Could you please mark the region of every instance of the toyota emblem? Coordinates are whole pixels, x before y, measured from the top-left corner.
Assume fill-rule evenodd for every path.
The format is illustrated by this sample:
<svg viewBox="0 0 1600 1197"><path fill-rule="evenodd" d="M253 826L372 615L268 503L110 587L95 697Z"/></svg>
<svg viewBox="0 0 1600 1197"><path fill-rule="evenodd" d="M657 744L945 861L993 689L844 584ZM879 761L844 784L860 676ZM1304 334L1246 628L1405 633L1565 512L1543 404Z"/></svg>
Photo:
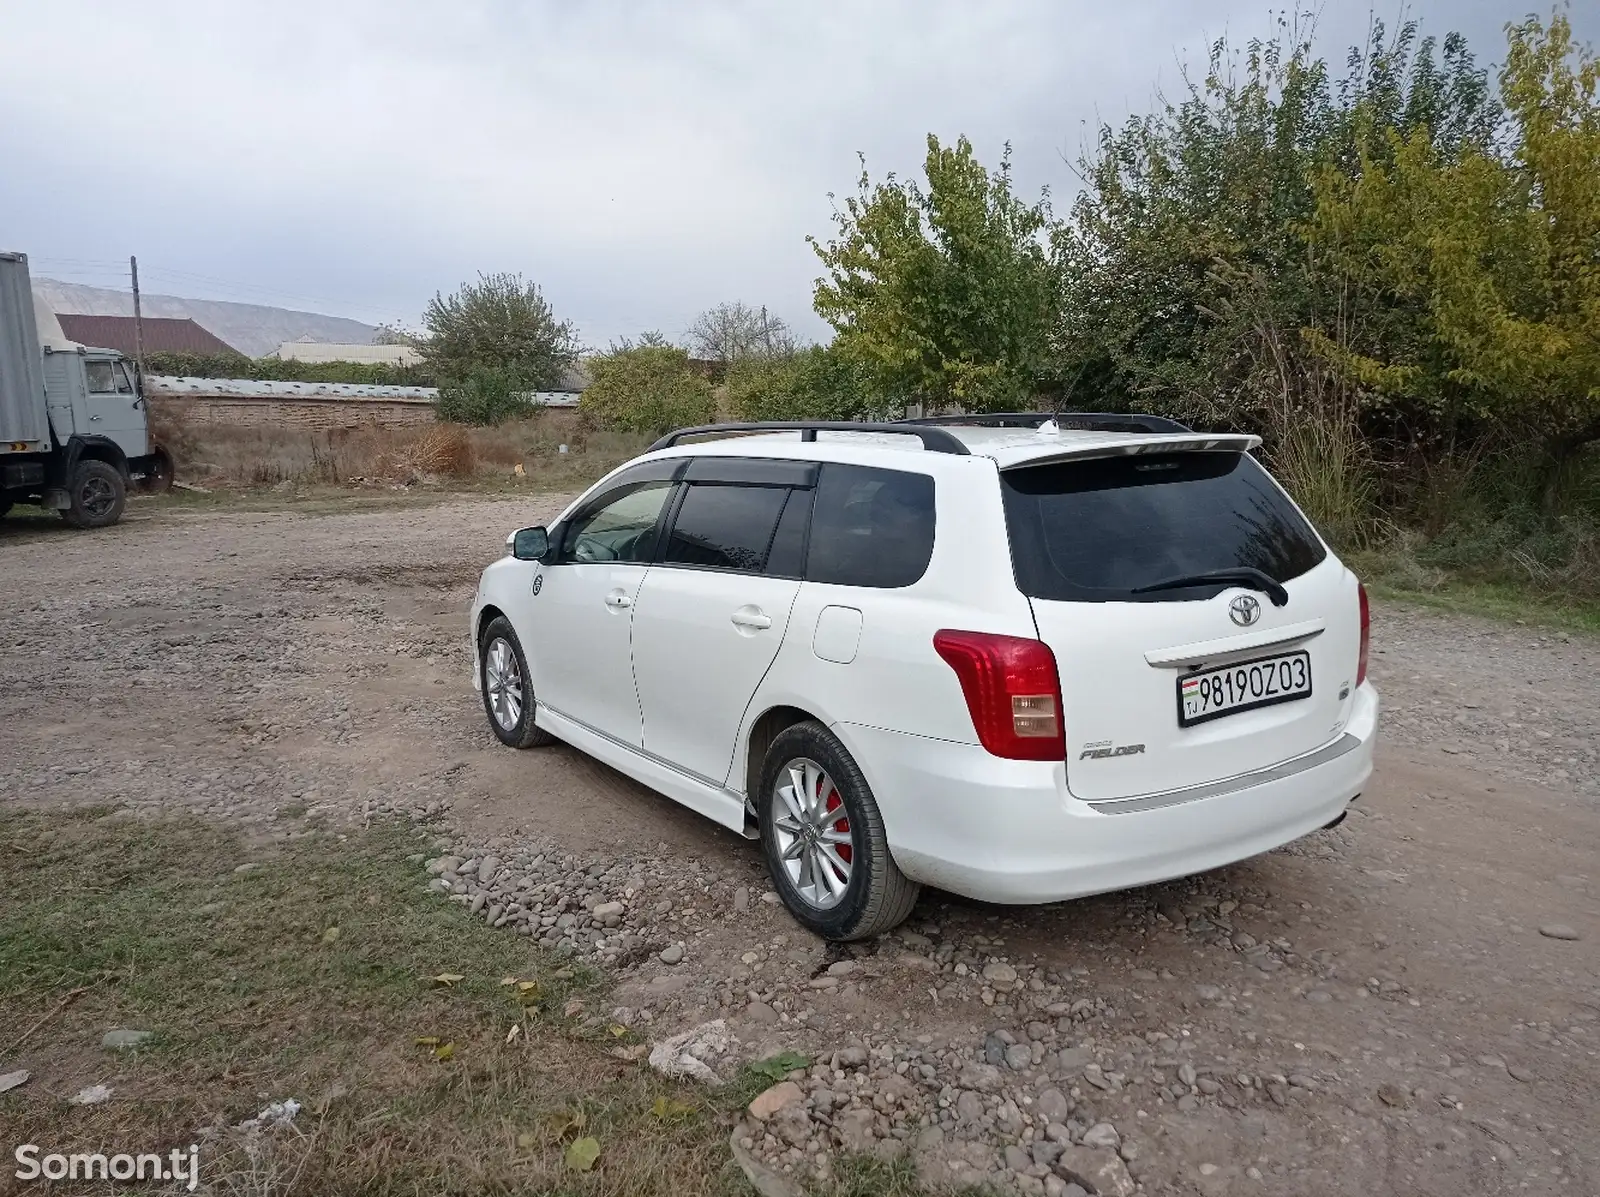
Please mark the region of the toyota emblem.
<svg viewBox="0 0 1600 1197"><path fill-rule="evenodd" d="M1260 618L1260 605L1257 599L1249 595L1241 595L1234 598L1229 605L1229 611L1230 617L1235 624L1244 627L1252 626Z"/></svg>

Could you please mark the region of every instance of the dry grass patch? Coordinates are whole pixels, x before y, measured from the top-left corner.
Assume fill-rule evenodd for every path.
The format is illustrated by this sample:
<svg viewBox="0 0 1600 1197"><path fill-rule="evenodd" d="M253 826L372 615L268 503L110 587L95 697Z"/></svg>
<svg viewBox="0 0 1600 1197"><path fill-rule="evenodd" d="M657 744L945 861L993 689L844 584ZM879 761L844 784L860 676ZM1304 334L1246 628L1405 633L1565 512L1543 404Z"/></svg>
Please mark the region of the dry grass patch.
<svg viewBox="0 0 1600 1197"><path fill-rule="evenodd" d="M438 422L393 428L373 427L321 430L286 427L166 424L162 442L176 445L179 481L235 496L242 491L292 493L333 489L578 490L646 448L648 437L589 431L570 419L546 414L485 429Z"/></svg>
<svg viewBox="0 0 1600 1197"><path fill-rule="evenodd" d="M11 895L0 911L0 1061L33 1073L27 1085L0 1096L0 1139L65 1152L169 1151L199 1141L203 1192L249 1195L566 1193L615 1195L749 1192L727 1152L729 1099L672 1084L612 1051L635 1041L606 1020L605 979L480 922L424 891L416 840L394 827L348 837L313 836L278 854L261 855L232 833L188 819L152 822L97 812L0 815L0 859ZM196 1139L204 1127L235 1128L270 1102L292 1098L304 1104L291 1126L257 1133L232 1129ZM146 1045L116 1053L99 1046L105 1031L120 1027L153 1032ZM568 1150L583 1137L596 1139L600 1156L587 1172L569 1167ZM111 1101L90 1107L69 1104L70 1096L95 1083L112 1087ZM536 983L527 992L506 978Z"/></svg>

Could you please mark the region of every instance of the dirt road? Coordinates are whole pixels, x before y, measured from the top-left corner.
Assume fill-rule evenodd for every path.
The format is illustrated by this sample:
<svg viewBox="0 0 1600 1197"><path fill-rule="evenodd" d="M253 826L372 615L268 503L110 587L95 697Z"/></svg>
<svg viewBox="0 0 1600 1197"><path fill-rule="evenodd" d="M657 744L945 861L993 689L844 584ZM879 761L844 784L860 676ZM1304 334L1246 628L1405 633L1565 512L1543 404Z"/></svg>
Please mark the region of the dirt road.
<svg viewBox="0 0 1600 1197"><path fill-rule="evenodd" d="M804 936L769 900L755 848L565 748L518 755L492 741L468 684L464 613L478 572L511 527L551 516L557 500L462 502L330 514L188 512L136 502L123 526L89 535L42 522L1 522L0 791L12 802L184 806L249 823L263 851L292 851L294 837L392 813L427 821L456 849L434 883L513 932L593 953L619 970L618 1016L664 1034L722 1015L747 1054L794 1046L817 1057L795 1110L744 1131L755 1154L799 1176L841 1148L913 1152L931 1180L990 1179L1022 1192L1066 1193L1066 1161L1103 1163L1102 1194L1135 1180L1149 1193L1431 1194L1600 1193L1600 641L1382 605L1375 609L1373 674L1386 703L1379 771L1346 825L1275 853L1191 880L1044 909L1001 910L929 893L903 933L846 953ZM595 918L592 907L614 897L626 914Z"/></svg>

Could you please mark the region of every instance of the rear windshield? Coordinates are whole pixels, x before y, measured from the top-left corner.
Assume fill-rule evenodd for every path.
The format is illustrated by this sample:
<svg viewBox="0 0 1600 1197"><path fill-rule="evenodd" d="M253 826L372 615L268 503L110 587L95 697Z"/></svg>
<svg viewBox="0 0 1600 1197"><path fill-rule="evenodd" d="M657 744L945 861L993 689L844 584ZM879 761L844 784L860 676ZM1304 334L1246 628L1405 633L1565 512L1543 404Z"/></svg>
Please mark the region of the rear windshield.
<svg viewBox="0 0 1600 1197"><path fill-rule="evenodd" d="M1224 588L1220 583L1140 594L1137 589L1184 576L1243 566L1259 569L1281 584L1304 573L1325 559L1326 552L1316 534L1254 459L1239 453L1193 452L1086 460L1003 471L1001 477L1015 575L1020 590L1034 598L1079 601L1182 600L1210 597Z"/></svg>

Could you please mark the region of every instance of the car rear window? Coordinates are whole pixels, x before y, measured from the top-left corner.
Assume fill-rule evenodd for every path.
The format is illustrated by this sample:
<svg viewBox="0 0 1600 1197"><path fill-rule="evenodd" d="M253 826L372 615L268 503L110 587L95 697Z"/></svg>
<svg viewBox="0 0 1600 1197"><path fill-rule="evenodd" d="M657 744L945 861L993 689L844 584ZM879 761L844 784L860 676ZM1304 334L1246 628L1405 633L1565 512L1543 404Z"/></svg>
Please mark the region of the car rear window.
<svg viewBox="0 0 1600 1197"><path fill-rule="evenodd" d="M929 475L827 462L821 469L813 510L805 577L811 581L863 587L891 588L909 586L924 574L931 558L935 528L934 483Z"/></svg>
<svg viewBox="0 0 1600 1197"><path fill-rule="evenodd" d="M1223 588L1220 582L1140 595L1137 589L1187 575L1240 567L1255 567L1282 584L1322 562L1327 553L1313 530L1254 459L1245 454L1207 452L1094 459L1003 471L1001 478L1015 577L1020 590L1034 598L1075 601L1168 601L1209 597Z"/></svg>

